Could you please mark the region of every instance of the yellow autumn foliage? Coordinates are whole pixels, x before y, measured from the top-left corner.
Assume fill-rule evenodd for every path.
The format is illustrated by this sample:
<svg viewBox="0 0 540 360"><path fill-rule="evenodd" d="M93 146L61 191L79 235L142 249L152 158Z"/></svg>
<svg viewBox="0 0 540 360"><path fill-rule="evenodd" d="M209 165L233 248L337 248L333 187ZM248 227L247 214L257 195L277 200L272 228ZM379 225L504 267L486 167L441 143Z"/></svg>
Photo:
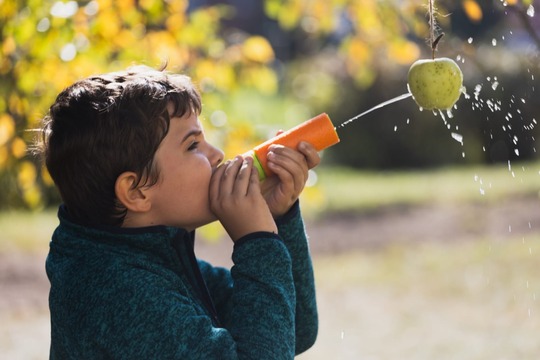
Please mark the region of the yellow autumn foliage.
<svg viewBox="0 0 540 360"><path fill-rule="evenodd" d="M483 17L483 12L480 6L477 1L473 0L464 0L462 3L463 9L467 16L472 22L477 23L481 21ZM509 3L512 1L506 1Z"/></svg>
<svg viewBox="0 0 540 360"><path fill-rule="evenodd" d="M15 124L12 117L8 114L3 114L1 115L0 116L0 146L4 146L11 138L15 132Z"/></svg>
<svg viewBox="0 0 540 360"><path fill-rule="evenodd" d="M11 152L13 156L17 159L20 159L26 155L27 150L27 146L25 142L22 138L18 137L17 137L15 138L14 138L11 144Z"/></svg>
<svg viewBox="0 0 540 360"><path fill-rule="evenodd" d="M242 52L246 59L256 62L262 63L266 63L271 62L274 58L274 52L270 44L267 39L261 36L252 36L244 41L242 48Z"/></svg>

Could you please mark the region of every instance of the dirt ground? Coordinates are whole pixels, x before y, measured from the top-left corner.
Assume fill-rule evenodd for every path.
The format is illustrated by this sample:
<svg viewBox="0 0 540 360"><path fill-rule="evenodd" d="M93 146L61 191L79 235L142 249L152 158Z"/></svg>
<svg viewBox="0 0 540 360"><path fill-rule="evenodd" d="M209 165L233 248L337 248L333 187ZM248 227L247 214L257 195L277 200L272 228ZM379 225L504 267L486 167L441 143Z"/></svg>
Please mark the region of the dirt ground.
<svg viewBox="0 0 540 360"><path fill-rule="evenodd" d="M332 214L316 220L307 221L306 226L310 235L310 242L316 268L319 259L356 250L368 252L375 251L392 244L410 244L426 242L461 242L482 239L515 239L530 233L540 233L540 200L535 197L530 198L518 198L494 204L471 204L458 206L446 205L442 206L386 208L369 213L353 213ZM47 307L47 298L49 285L44 270L45 253L0 253L0 359L48 359L49 333L49 321ZM198 256L213 262L217 265L230 266L229 254L232 244L227 241L220 241L217 245L199 241L197 248ZM332 305L325 301L323 293L319 302L321 317L331 317ZM303 359L320 358L314 355L309 357L309 353ZM372 301L382 301L379 297ZM326 342L320 336L319 341ZM340 333L343 341L344 333Z"/></svg>

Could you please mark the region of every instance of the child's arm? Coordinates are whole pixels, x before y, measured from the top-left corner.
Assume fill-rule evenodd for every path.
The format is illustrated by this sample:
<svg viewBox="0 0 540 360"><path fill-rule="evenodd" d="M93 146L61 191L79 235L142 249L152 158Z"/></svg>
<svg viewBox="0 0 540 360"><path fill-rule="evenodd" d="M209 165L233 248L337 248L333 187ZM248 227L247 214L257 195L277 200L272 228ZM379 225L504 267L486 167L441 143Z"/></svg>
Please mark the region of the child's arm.
<svg viewBox="0 0 540 360"><path fill-rule="evenodd" d="M296 297L295 322L296 354L301 353L313 345L317 334L318 322L313 271L306 235L297 200L307 178L307 170L317 165L321 160L312 145L305 143L299 147L302 152L280 146L271 148L276 153L270 157L269 161L275 161L273 167L278 175L266 179L264 183L267 201L271 202L273 206L273 212L280 217L276 220L280 236L283 240L292 259L292 272ZM232 292L230 273L224 269L214 268L205 263L201 263L201 269L220 313L225 323L228 322L231 305L230 293Z"/></svg>
<svg viewBox="0 0 540 360"><path fill-rule="evenodd" d="M273 214L277 219L279 234L283 238L292 259L293 273L297 302L296 307L296 354L300 353L312 346L316 339L318 328L318 319L315 292L314 278L312 265L307 238L298 203L298 199L304 187L308 177L308 170L320 164L320 158L315 148L309 143L301 142L296 150L278 145L271 146L269 154L267 155L268 165L276 175L266 179L263 185L266 199Z"/></svg>
<svg viewBox="0 0 540 360"><path fill-rule="evenodd" d="M292 269L296 295L295 329L296 333L296 344L295 353L299 354L310 348L315 342L318 330L318 317L313 267L310 255L308 242L298 202L297 202L288 213L277 221L279 234L282 237L292 259Z"/></svg>
<svg viewBox="0 0 540 360"><path fill-rule="evenodd" d="M280 236L283 240L292 259L292 272L296 296L295 325L295 354L299 354L310 348L315 342L318 330L318 319L313 270L309 250L308 243L298 203L296 203L286 215L277 221ZM221 267L214 267L205 261L199 261L200 268L223 325L228 328L231 323L233 281L229 270Z"/></svg>
<svg viewBox="0 0 540 360"><path fill-rule="evenodd" d="M290 254L277 232L277 225L261 192L257 171L253 166L253 159L239 157L219 167L213 175L209 192L211 209L235 243L232 260L234 265L230 272L231 280L228 286L221 291L231 291L227 314L221 314L227 328L236 342L238 354L248 354L248 358L288 359L294 357L295 343L295 311L296 299Z"/></svg>

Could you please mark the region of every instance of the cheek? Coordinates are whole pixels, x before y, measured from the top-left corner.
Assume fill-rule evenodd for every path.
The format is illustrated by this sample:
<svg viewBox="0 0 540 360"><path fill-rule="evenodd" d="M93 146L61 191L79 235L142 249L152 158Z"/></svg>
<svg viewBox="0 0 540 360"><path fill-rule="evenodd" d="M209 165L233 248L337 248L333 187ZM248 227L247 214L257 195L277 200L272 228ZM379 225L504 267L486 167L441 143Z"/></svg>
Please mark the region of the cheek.
<svg viewBox="0 0 540 360"><path fill-rule="evenodd" d="M187 174L184 170L183 177L183 182L190 185L188 187L193 191L198 193L203 192L207 192L212 174L212 170L210 166L207 161L203 161L199 160L194 166L189 167L190 169Z"/></svg>

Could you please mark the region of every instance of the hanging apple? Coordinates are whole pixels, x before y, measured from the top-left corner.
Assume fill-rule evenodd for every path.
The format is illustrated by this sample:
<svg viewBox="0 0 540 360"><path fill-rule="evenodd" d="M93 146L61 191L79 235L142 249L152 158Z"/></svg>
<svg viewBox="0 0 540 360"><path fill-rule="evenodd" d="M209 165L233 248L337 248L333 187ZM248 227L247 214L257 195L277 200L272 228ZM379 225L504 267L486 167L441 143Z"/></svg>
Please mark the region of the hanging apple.
<svg viewBox="0 0 540 360"><path fill-rule="evenodd" d="M409 90L417 104L422 108L428 110L436 109L443 110L450 110L459 99L462 92L463 75L458 65L452 59L446 58L438 58L436 59L420 59L411 65L408 75L408 86Z"/></svg>

